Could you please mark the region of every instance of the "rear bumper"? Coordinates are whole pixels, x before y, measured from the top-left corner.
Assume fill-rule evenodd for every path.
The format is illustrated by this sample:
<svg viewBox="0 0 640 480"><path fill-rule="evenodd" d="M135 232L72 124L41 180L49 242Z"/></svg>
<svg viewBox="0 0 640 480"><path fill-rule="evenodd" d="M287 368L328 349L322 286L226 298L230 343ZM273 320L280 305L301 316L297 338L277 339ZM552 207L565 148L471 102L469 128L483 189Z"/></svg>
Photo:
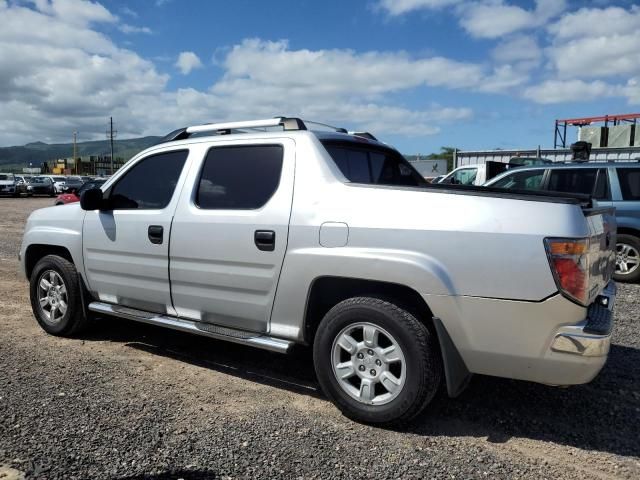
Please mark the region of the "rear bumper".
<svg viewBox="0 0 640 480"><path fill-rule="evenodd" d="M587 309L587 319L577 324L562 327L557 331L550 349L554 352L564 353L586 357L602 357L607 355L609 351L613 326L613 312L617 290L615 283L611 281L602 293L592 305Z"/></svg>
<svg viewBox="0 0 640 480"><path fill-rule="evenodd" d="M467 297L423 296L436 317L440 318L469 372L554 385L576 385L590 382L605 365L610 346L616 290L615 284L611 282L591 307L586 308L570 301L558 293L541 302L533 302Z"/></svg>

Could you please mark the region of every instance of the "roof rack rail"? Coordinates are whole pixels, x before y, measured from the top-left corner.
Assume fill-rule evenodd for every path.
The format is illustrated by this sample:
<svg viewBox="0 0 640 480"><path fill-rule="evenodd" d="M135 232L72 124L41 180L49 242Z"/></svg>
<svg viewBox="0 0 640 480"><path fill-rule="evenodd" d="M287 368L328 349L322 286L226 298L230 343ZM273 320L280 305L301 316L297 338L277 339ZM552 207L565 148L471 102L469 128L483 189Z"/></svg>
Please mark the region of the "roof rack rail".
<svg viewBox="0 0 640 480"><path fill-rule="evenodd" d="M351 135L360 137L375 141L379 140L372 134L368 132L352 131L348 131L347 133Z"/></svg>
<svg viewBox="0 0 640 480"><path fill-rule="evenodd" d="M327 128L334 131L338 133L348 133L347 129L341 127L337 127L323 123L319 122L311 121L307 121L306 124L309 125L316 125Z"/></svg>
<svg viewBox="0 0 640 480"><path fill-rule="evenodd" d="M158 143L164 143L172 141L188 139L194 134L209 132L214 132L218 134L229 134L236 130L265 128L281 126L285 131L302 130L308 130L305 124L300 118L280 117L267 119L233 122L214 123L192 126L178 129L170 133L161 139Z"/></svg>

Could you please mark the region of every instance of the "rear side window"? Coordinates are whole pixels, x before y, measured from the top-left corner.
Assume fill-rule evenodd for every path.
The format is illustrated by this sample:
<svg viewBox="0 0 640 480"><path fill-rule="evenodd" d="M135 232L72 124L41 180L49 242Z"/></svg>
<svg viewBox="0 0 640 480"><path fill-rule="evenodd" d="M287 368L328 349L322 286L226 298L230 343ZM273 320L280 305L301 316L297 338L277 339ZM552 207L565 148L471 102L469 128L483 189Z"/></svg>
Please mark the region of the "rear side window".
<svg viewBox="0 0 640 480"><path fill-rule="evenodd" d="M576 193L590 195L594 192L594 188L597 174L597 169L584 169L561 169L551 170L548 185L548 190L559 192Z"/></svg>
<svg viewBox="0 0 640 480"><path fill-rule="evenodd" d="M618 168L617 171L623 199L630 201L636 201L640 200L640 168Z"/></svg>
<svg viewBox="0 0 640 480"><path fill-rule="evenodd" d="M537 170L533 171L527 171L517 172L502 178L491 185L493 187L522 190L540 190L542 186L542 182L544 175L544 170Z"/></svg>
<svg viewBox="0 0 640 480"><path fill-rule="evenodd" d="M113 209L163 209L169 204L188 155L188 150L180 150L149 156L139 161L120 178L111 190L109 200Z"/></svg>
<svg viewBox="0 0 640 480"><path fill-rule="evenodd" d="M280 180L283 162L283 147L279 145L245 145L247 146L215 147L210 150L205 159L195 198L196 205L203 209L258 209L265 205L277 190Z"/></svg>
<svg viewBox="0 0 640 480"><path fill-rule="evenodd" d="M370 146L362 146L348 142L337 142L325 141L323 145L344 176L353 183L405 186L419 186L426 185L424 178L398 153L392 150Z"/></svg>

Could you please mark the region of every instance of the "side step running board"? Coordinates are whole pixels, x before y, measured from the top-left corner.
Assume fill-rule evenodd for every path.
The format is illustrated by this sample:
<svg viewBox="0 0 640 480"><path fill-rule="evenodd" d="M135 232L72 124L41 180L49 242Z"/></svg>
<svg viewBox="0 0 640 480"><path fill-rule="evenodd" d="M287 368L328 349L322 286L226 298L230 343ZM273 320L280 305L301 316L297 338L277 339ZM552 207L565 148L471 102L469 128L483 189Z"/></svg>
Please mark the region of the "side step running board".
<svg viewBox="0 0 640 480"><path fill-rule="evenodd" d="M98 313L169 328L202 336L219 339L285 354L293 346L294 342L263 335L257 335L253 333L220 326L152 313L127 307L118 306L100 302L91 302L88 307L90 311Z"/></svg>

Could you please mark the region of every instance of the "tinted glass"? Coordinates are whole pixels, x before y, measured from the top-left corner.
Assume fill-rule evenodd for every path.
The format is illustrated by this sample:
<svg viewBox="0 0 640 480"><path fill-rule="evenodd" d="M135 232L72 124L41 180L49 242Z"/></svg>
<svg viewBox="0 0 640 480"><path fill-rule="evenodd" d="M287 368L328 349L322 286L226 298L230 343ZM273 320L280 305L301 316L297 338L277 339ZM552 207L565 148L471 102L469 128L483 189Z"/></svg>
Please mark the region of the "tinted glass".
<svg viewBox="0 0 640 480"><path fill-rule="evenodd" d="M202 171L196 196L196 204L202 209L256 209L265 205L275 192L279 184L282 169L283 157L283 148L279 145L252 145L237 147L219 147L213 148L208 152Z"/></svg>
<svg viewBox="0 0 640 480"><path fill-rule="evenodd" d="M527 171L517 172L507 176L497 181L490 186L494 187L523 190L539 190L542 186L542 181L544 174L544 170L538 170L534 171Z"/></svg>
<svg viewBox="0 0 640 480"><path fill-rule="evenodd" d="M623 198L625 200L633 200L637 201L640 200L640 168L618 168L617 171Z"/></svg>
<svg viewBox="0 0 640 480"><path fill-rule="evenodd" d="M598 170L596 183L595 188L593 194L594 198L600 200L610 200L608 176L606 168Z"/></svg>
<svg viewBox="0 0 640 480"><path fill-rule="evenodd" d="M416 186L425 185L426 182L404 157L392 150L370 146L361 146L355 143L326 141L322 143L344 176L351 182L356 183L405 186Z"/></svg>
<svg viewBox="0 0 640 480"><path fill-rule="evenodd" d="M469 185L473 185L474 182L477 175L477 168L470 168L468 169L463 169L456 171L450 178L450 182L448 182L452 184Z"/></svg>
<svg viewBox="0 0 640 480"><path fill-rule="evenodd" d="M126 172L110 191L109 198L113 209L162 209L169 204L188 154L187 150L182 150L154 155L143 159Z"/></svg>
<svg viewBox="0 0 640 480"><path fill-rule="evenodd" d="M560 192L585 194L590 195L593 193L596 179L597 169L590 169L583 168L579 169L559 169L551 171L549 181L548 190Z"/></svg>
<svg viewBox="0 0 640 480"><path fill-rule="evenodd" d="M106 182L102 181L91 181L83 184L79 189L77 193L78 196L85 191L91 189L96 188L100 188L100 186Z"/></svg>

